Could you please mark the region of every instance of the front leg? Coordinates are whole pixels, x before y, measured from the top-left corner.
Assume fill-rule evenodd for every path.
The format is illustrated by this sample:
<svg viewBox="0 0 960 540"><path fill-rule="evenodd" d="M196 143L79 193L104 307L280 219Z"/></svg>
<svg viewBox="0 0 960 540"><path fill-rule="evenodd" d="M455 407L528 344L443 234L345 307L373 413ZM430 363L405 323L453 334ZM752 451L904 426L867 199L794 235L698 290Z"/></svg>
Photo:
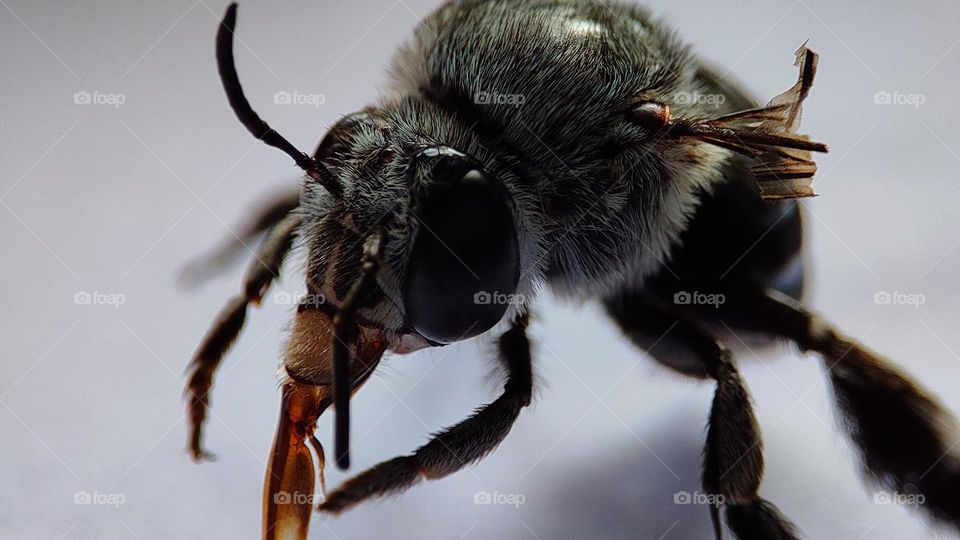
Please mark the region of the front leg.
<svg viewBox="0 0 960 540"><path fill-rule="evenodd" d="M290 213L273 225L248 268L244 281L243 293L232 298L224 308L196 351L188 367L190 375L185 394L188 398L189 438L190 451L195 460L199 461L213 457L203 447L203 428L207 413L214 376L224 356L239 335L244 325L248 304L258 305L274 280L279 274L282 263L290 250L302 220L298 213Z"/></svg>
<svg viewBox="0 0 960 540"><path fill-rule="evenodd" d="M526 333L528 319L525 314L517 317L509 330L500 337L498 344L499 357L507 372L507 379L501 397L476 411L471 417L441 432L410 455L397 457L379 464L351 479L329 495L318 510L338 514L367 499L402 492L423 478L436 479L449 475L481 459L494 450L510 431L522 408L530 404L532 392L530 346Z"/></svg>
<svg viewBox="0 0 960 540"><path fill-rule="evenodd" d="M663 364L685 375L712 379L717 383L711 409L704 455L703 485L706 492L716 497L715 505L711 505L711 514L717 539L722 537L718 506L725 506L728 525L739 539L792 539L798 537L795 528L773 505L760 497L758 491L763 473L762 441L747 389L734 364L730 353L719 341L698 325L675 312L668 306L638 294L627 294L606 303L607 310L628 338Z"/></svg>

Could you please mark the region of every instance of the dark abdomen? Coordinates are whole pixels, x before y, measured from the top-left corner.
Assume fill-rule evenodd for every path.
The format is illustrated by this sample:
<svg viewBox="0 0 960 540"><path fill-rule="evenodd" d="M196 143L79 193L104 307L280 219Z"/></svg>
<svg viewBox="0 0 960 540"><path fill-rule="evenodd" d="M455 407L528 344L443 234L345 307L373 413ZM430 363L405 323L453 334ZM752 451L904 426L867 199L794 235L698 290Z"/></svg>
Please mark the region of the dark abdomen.
<svg viewBox="0 0 960 540"><path fill-rule="evenodd" d="M689 227L681 238L665 268L649 281L649 287L660 294L673 296L678 291L720 292L729 295L738 291L749 292L773 288L799 299L803 292L804 276L801 252L803 236L800 209L796 201L763 201L752 184L746 171L737 171L711 195L704 199Z"/></svg>

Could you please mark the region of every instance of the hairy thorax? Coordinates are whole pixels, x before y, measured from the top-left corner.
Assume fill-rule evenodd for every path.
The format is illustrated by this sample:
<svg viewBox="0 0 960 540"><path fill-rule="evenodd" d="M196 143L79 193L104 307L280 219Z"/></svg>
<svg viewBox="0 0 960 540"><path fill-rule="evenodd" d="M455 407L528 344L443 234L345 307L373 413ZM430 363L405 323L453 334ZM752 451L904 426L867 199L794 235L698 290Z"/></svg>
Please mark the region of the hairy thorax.
<svg viewBox="0 0 960 540"><path fill-rule="evenodd" d="M462 135L497 156L509 156L516 164L514 177L503 180L511 190L535 201L523 218L541 233L537 242L525 242L533 248L531 275L546 280L563 295L583 298L606 295L627 282L639 282L660 267L696 206L699 195L715 181L728 152L698 144L679 145L658 141L644 143L642 134L625 122L623 112L640 97L666 99L689 85L687 49L650 20L644 11L632 7L561 2L489 1L443 8L425 21L395 59L393 87L397 95L424 99L470 131Z"/></svg>

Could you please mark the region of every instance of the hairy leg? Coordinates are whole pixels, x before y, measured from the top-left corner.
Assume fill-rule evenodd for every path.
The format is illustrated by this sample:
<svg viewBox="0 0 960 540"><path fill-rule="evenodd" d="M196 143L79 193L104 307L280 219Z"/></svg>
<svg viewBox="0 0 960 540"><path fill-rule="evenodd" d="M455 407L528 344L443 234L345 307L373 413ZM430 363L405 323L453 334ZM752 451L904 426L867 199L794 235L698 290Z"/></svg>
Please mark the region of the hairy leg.
<svg viewBox="0 0 960 540"><path fill-rule="evenodd" d="M300 190L298 185L295 189L289 188L270 197L254 210L251 218L240 225L235 233L225 239L220 246L190 262L183 269L180 276L180 282L184 285L190 287L198 285L227 266L248 246L255 241L258 236L277 224L299 206Z"/></svg>
<svg viewBox="0 0 960 540"><path fill-rule="evenodd" d="M683 374L703 379L708 377L717 383L711 410L704 452L703 483L706 492L717 497L711 513L717 538L723 537L719 516L719 505L725 506L728 525L738 538L792 539L798 537L795 528L773 505L760 497L758 491L763 473L763 445L747 389L732 361L731 355L721 342L695 323L667 306L640 295L627 294L607 303L607 310L629 338L663 364Z"/></svg>
<svg viewBox="0 0 960 540"><path fill-rule="evenodd" d="M749 300L742 300L737 309L748 314L760 330L792 340L805 350L819 353L823 357L843 426L859 451L865 472L885 488L903 494L922 495L924 501L917 506L941 521L960 530L960 451L960 430L954 417L927 391L884 358L843 334L793 299L775 292Z"/></svg>
<svg viewBox="0 0 960 540"><path fill-rule="evenodd" d="M499 358L508 373L501 397L479 409L468 419L437 434L426 444L411 454L383 462L349 480L329 495L319 507L320 512L339 513L369 498L402 492L422 479L438 479L453 473L481 459L494 450L509 432L521 409L530 403L532 391L532 379L529 341L526 335L528 320L526 315L517 318L510 329L499 338L498 346Z"/></svg>
<svg viewBox="0 0 960 540"><path fill-rule="evenodd" d="M185 393L188 399L190 453L196 461L213 457L202 448L203 425L206 415L214 374L224 356L241 331L245 321L247 306L251 303L258 304L274 279L278 274L284 258L290 249L300 221L300 215L290 214L271 228L255 258L251 263L246 274L243 293L232 298L223 309L201 343L188 366L189 380Z"/></svg>

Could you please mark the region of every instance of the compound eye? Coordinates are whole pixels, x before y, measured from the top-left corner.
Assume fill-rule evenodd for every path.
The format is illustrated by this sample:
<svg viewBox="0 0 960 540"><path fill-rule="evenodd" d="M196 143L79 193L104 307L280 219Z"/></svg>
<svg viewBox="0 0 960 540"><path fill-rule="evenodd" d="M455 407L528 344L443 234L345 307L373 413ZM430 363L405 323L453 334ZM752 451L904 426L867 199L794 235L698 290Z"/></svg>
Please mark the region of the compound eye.
<svg viewBox="0 0 960 540"><path fill-rule="evenodd" d="M655 101L648 101L637 104L629 110L628 116L631 121L649 133L655 133L660 131L666 127L670 121L670 112L667 104Z"/></svg>
<svg viewBox="0 0 960 540"><path fill-rule="evenodd" d="M439 343L449 343L475 336L487 331L500 321L507 309L516 290L519 276L519 249L513 219L499 186L483 172L475 162L463 155L445 155L437 159L432 171L432 180L426 190L415 196L413 212L418 230L411 249L403 292L403 299L409 324L424 337Z"/></svg>

